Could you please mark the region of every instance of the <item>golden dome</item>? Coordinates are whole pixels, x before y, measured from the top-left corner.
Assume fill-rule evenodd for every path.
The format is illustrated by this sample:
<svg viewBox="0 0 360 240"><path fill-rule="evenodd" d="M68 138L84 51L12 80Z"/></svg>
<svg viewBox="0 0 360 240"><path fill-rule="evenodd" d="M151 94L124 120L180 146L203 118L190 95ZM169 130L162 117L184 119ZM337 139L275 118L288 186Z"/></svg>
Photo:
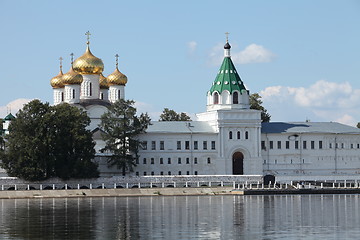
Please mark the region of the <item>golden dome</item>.
<svg viewBox="0 0 360 240"><path fill-rule="evenodd" d="M63 80L63 73L61 69L60 68L59 74L51 79L50 83L53 88L62 88L64 87Z"/></svg>
<svg viewBox="0 0 360 240"><path fill-rule="evenodd" d="M127 81L127 79L126 75L125 75L119 71L117 67L116 67L115 71L107 77L108 83L110 85L126 85Z"/></svg>
<svg viewBox="0 0 360 240"><path fill-rule="evenodd" d="M71 67L69 71L70 72L65 73L62 78L63 82L64 85L68 85L81 84L83 80L83 78L81 74L76 73L73 69L73 67Z"/></svg>
<svg viewBox="0 0 360 240"><path fill-rule="evenodd" d="M85 53L74 61L73 68L75 72L82 74L98 74L102 73L104 69L104 65L101 59L94 56L91 52L88 44L87 48Z"/></svg>
<svg viewBox="0 0 360 240"><path fill-rule="evenodd" d="M99 84L101 89L108 89L109 87L108 83L107 78L103 76L102 72L100 75Z"/></svg>

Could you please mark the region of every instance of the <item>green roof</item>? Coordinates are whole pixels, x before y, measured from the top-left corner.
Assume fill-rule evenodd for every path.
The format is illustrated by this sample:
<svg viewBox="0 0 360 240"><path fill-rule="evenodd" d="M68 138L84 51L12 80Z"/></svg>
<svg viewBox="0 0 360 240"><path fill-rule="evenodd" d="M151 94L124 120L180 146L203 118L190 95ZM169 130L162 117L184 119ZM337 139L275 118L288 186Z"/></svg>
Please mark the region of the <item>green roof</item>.
<svg viewBox="0 0 360 240"><path fill-rule="evenodd" d="M230 57L224 57L224 59L220 68L219 72L216 77L210 90L211 95L215 90L221 94L224 90L228 90L231 94L235 91L239 91L240 94L242 90L246 90L246 89Z"/></svg>
<svg viewBox="0 0 360 240"><path fill-rule="evenodd" d="M10 113L3 119L6 120L12 120L16 118Z"/></svg>

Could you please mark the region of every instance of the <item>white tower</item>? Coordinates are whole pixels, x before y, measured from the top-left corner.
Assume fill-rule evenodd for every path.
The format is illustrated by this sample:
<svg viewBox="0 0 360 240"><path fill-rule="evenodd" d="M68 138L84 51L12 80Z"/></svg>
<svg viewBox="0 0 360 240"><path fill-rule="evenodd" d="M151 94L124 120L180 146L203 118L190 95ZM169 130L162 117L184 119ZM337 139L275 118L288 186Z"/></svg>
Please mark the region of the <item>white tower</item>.
<svg viewBox="0 0 360 240"><path fill-rule="evenodd" d="M59 74L51 79L50 83L53 88L53 93L54 105L56 105L64 101L64 86L62 76L63 78L62 65L62 57L59 58L60 62L60 69Z"/></svg>
<svg viewBox="0 0 360 240"><path fill-rule="evenodd" d="M107 78L109 86L109 99L111 103L113 103L121 99L125 99L125 86L127 82L127 78L124 74L119 71L118 66L118 54L115 55L116 59L116 68L113 73L108 76Z"/></svg>
<svg viewBox="0 0 360 240"><path fill-rule="evenodd" d="M83 79L82 75L75 72L73 68L73 53L71 53L71 65L70 69L67 73L62 76L63 83L65 87L64 88L65 99L63 100L67 103L75 104L80 102L80 86L83 80Z"/></svg>

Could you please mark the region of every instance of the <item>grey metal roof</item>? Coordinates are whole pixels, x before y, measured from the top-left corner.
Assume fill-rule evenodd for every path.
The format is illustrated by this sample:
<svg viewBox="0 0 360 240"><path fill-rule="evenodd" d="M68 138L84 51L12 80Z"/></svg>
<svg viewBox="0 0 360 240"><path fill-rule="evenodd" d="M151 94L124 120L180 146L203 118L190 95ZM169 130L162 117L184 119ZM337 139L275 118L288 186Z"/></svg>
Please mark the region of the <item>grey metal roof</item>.
<svg viewBox="0 0 360 240"><path fill-rule="evenodd" d="M262 133L329 133L329 134L333 133L340 134L338 133L345 134L360 134L360 129L346 125L335 122L270 122L268 123L262 123L262 130L261 128Z"/></svg>
<svg viewBox="0 0 360 240"><path fill-rule="evenodd" d="M214 129L207 123L209 122L199 121L187 121L189 122L181 121L152 121L148 128L146 132L149 133L203 133L215 133Z"/></svg>

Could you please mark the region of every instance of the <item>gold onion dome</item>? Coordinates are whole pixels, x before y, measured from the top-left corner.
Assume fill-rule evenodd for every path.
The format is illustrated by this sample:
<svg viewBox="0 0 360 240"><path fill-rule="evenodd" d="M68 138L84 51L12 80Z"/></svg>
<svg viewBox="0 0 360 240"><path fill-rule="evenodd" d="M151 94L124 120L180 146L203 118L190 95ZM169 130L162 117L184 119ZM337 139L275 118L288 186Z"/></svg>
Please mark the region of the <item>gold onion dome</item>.
<svg viewBox="0 0 360 240"><path fill-rule="evenodd" d="M126 75L125 75L119 71L118 66L118 56L117 54L115 55L116 59L116 68L114 72L107 77L108 83L110 85L126 85L127 81L128 81Z"/></svg>
<svg viewBox="0 0 360 240"><path fill-rule="evenodd" d="M62 88L64 87L63 80L63 73L61 69L60 68L59 74L51 79L50 83L53 88Z"/></svg>
<svg viewBox="0 0 360 240"><path fill-rule="evenodd" d="M108 89L109 87L109 85L106 76L105 78L101 72L100 76L99 83L101 89Z"/></svg>
<svg viewBox="0 0 360 240"><path fill-rule="evenodd" d="M98 74L102 73L104 69L104 65L101 59L94 56L91 52L89 46L89 41L87 44L87 48L84 54L75 60L73 66L74 71L81 74Z"/></svg>
<svg viewBox="0 0 360 240"><path fill-rule="evenodd" d="M70 85L81 84L83 80L83 78L81 74L76 73L73 69L73 67L71 67L69 71L65 74L64 74L62 78L64 86L65 85Z"/></svg>

